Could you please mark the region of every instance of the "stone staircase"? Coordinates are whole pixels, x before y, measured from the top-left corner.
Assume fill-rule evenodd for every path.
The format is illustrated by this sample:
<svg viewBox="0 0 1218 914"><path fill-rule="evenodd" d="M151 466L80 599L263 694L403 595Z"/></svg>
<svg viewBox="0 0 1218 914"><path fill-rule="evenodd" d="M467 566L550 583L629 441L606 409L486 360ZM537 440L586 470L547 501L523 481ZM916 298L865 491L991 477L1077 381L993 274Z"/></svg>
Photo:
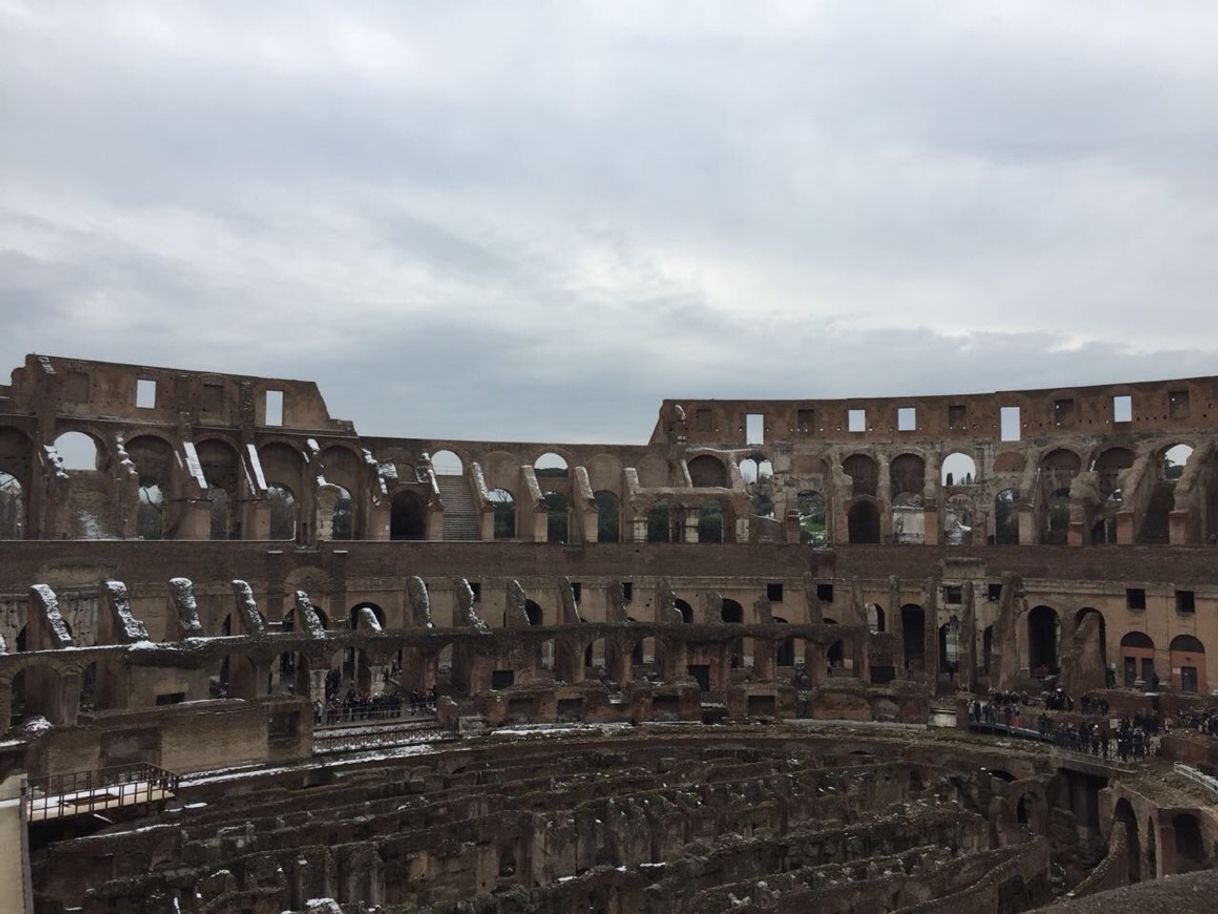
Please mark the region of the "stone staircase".
<svg viewBox="0 0 1218 914"><path fill-rule="evenodd" d="M445 508L443 530L443 539L447 541L476 541L480 539L480 530L481 518L468 482L464 476L452 475L437 475L436 479Z"/></svg>

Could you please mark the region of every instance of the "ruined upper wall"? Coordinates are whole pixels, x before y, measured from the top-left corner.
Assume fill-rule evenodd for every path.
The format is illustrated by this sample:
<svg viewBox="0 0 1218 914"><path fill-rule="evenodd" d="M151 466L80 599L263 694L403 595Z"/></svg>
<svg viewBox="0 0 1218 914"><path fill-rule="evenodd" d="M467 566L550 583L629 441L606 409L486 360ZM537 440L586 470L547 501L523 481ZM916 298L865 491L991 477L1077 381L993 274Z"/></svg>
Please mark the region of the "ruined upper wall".
<svg viewBox="0 0 1218 914"><path fill-rule="evenodd" d="M155 424L177 424L180 414L189 414L196 426L234 428L247 425L352 433L353 427L349 421L333 419L315 382L183 370L29 354L23 366L14 370L10 387L0 389L0 412L32 415L38 413L45 397L55 398L54 412L63 418L108 419ZM282 392L282 423L268 422L268 393ZM139 381L153 382L151 406L141 406L138 399Z"/></svg>
<svg viewBox="0 0 1218 914"><path fill-rule="evenodd" d="M764 415L764 443L856 443L927 442L953 438L964 440L1002 440L1002 407L1019 408L1019 439L1179 431L1211 431L1218 427L1214 404L1218 396L1218 378L1206 377L1077 387L957 395L790 400L665 400L650 442L656 444L671 440L680 422L678 408L684 411L687 444L740 449L757 442L747 440L747 416ZM1130 421L1115 421L1115 399L1119 397L1129 397ZM851 432L850 411L864 410L865 428ZM914 409L914 428L903 427L899 418L901 409Z"/></svg>

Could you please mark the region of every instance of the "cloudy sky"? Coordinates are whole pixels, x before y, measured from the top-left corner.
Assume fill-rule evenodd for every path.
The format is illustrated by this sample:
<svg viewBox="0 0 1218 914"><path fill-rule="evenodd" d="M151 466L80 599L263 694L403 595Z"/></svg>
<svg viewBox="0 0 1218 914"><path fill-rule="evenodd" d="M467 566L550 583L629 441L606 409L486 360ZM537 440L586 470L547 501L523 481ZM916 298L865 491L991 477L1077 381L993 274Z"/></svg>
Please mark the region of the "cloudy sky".
<svg viewBox="0 0 1218 914"><path fill-rule="evenodd" d="M0 373L30 352L317 380L333 412L371 434L633 442L646 439L662 397L832 396L985 390L1218 373L1218 4L1201 2L792 2L317 3L0 0Z"/></svg>

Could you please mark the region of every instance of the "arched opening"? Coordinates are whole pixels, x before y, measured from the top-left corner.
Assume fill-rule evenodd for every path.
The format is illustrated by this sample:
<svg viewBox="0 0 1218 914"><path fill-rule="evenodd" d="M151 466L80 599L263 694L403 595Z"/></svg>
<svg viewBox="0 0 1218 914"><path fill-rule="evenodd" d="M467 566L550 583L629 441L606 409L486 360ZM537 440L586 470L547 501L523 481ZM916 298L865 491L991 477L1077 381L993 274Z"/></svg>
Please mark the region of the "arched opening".
<svg viewBox="0 0 1218 914"><path fill-rule="evenodd" d="M1107 498L1116 493L1119 501L1120 488L1119 483L1119 476L1122 471L1132 466L1134 461L1134 453L1128 449L1121 447L1113 447L1105 450L1095 460L1093 468L1097 476L1097 482L1101 495Z"/></svg>
<svg viewBox="0 0 1218 914"><path fill-rule="evenodd" d="M901 495L909 495L921 498L925 484L925 461L919 456L911 454L901 454L892 460L890 464L890 472L891 490L894 497Z"/></svg>
<svg viewBox="0 0 1218 914"><path fill-rule="evenodd" d="M63 462L64 469L71 471L91 471L100 469L100 450L92 437L84 433L76 431L67 431L55 438L54 446Z"/></svg>
<svg viewBox="0 0 1218 914"><path fill-rule="evenodd" d="M1205 649L1203 643L1193 635L1181 634L1173 638L1169 646L1172 687L1179 691L1190 693L1208 692L1205 672Z"/></svg>
<svg viewBox="0 0 1218 914"><path fill-rule="evenodd" d="M353 500L350 492L342 486L336 486L338 493L333 503L330 520L331 539L345 541L353 539L354 530L353 517Z"/></svg>
<svg viewBox="0 0 1218 914"><path fill-rule="evenodd" d="M196 451L207 486L210 514L209 537L214 540L220 540L240 538L240 516L233 508L237 503L241 474L237 451L225 442L212 439L196 444Z"/></svg>
<svg viewBox="0 0 1218 914"><path fill-rule="evenodd" d="M1028 823L1027 802L1026 804L1027 796L1021 796L1017 804L1016 813L1016 819L1017 823L1026 825Z"/></svg>
<svg viewBox="0 0 1218 914"><path fill-rule="evenodd" d="M1157 480L1144 510L1142 521L1136 535L1136 542L1146 544L1167 544L1170 539L1169 521L1171 512L1175 506L1175 489L1193 452L1193 448L1186 444L1176 444L1163 449L1159 463Z"/></svg>
<svg viewBox="0 0 1218 914"><path fill-rule="evenodd" d="M424 538L426 529L425 508L421 498L415 493L409 490L402 490L394 495L390 509L390 539L395 540L419 540Z"/></svg>
<svg viewBox="0 0 1218 914"><path fill-rule="evenodd" d="M995 524L995 545L1019 545L1019 531L1017 507L1019 499L1019 492L1015 489L1006 489L998 493L995 498L994 520Z"/></svg>
<svg viewBox="0 0 1218 914"><path fill-rule="evenodd" d="M922 607L916 604L905 604L900 611L901 615L905 664L906 674L920 674L925 672L925 612Z"/></svg>
<svg viewBox="0 0 1218 914"><path fill-rule="evenodd" d="M961 487L972 486L976 478L976 465L974 459L970 456L961 452L953 452L945 457L941 464L941 485L945 487Z"/></svg>
<svg viewBox="0 0 1218 914"><path fill-rule="evenodd" d="M502 488L497 488L488 492L488 501L492 504L494 539L510 539L515 537L516 533L514 498L510 491Z"/></svg>
<svg viewBox="0 0 1218 914"><path fill-rule="evenodd" d="M652 505L646 515L647 537L647 543L665 543L670 541L670 511L668 501L661 500Z"/></svg>
<svg viewBox="0 0 1218 914"><path fill-rule="evenodd" d="M739 466L743 481L748 485L773 476L772 462L762 454L754 454L740 461Z"/></svg>
<svg viewBox="0 0 1218 914"><path fill-rule="evenodd" d="M598 542L620 542L620 508L619 501L615 493L607 490L601 490L593 494L597 510Z"/></svg>
<svg viewBox="0 0 1218 914"><path fill-rule="evenodd" d="M534 473L537 478L568 478L569 470L567 461L559 454L552 452L546 452L539 456L534 464Z"/></svg>
<svg viewBox="0 0 1218 914"><path fill-rule="evenodd" d="M878 465L871 457L861 454L855 454L846 458L843 462L843 472L852 478L852 495L857 496L864 495L873 497L877 495L878 481Z"/></svg>
<svg viewBox="0 0 1218 914"><path fill-rule="evenodd" d="M716 457L704 454L690 459L687 464L691 482L694 487L727 487L729 483L727 469L722 460Z"/></svg>
<svg viewBox="0 0 1218 914"><path fill-rule="evenodd" d="M1076 628L1082 625L1085 619L1090 615L1097 617L1099 645L1101 660L1106 670L1107 668L1106 631L1106 624L1104 616L1099 610L1089 607L1085 607L1078 610L1075 617Z"/></svg>
<svg viewBox="0 0 1218 914"><path fill-rule="evenodd" d="M565 543L569 541L569 533L570 521L568 501L565 495L554 492L546 492L543 498L547 514L547 541L551 543Z"/></svg>
<svg viewBox="0 0 1218 914"><path fill-rule="evenodd" d="M1123 636L1120 643L1122 670L1122 683L1126 688L1149 687L1157 679L1154 666L1154 642L1148 635L1142 632L1132 631Z"/></svg>
<svg viewBox="0 0 1218 914"><path fill-rule="evenodd" d="M777 667L794 667L796 662L795 637L790 637L782 640L779 644L776 654L775 662ZM773 621L777 624L789 624L785 618L774 616Z"/></svg>
<svg viewBox="0 0 1218 914"><path fill-rule="evenodd" d="M1130 882L1139 882L1142 875L1142 863L1139 830L1136 815L1129 800L1122 797L1114 808L1113 818L1114 828L1118 823L1126 829L1127 841L1127 861L1128 877ZM1153 844L1153 831L1150 839Z"/></svg>
<svg viewBox="0 0 1218 914"><path fill-rule="evenodd" d="M539 626L544 624L544 614L541 606L532 599L526 600L525 611L530 626Z"/></svg>
<svg viewBox="0 0 1218 914"><path fill-rule="evenodd" d="M826 658L828 669L830 673L843 670L845 665L844 643L839 640L832 643L828 649L826 654Z"/></svg>
<svg viewBox="0 0 1218 914"><path fill-rule="evenodd" d="M944 510L944 522L943 541L948 545L968 545L972 543L973 523L973 502L969 496L962 494L955 494L948 497Z"/></svg>
<svg viewBox="0 0 1218 914"><path fill-rule="evenodd" d="M869 543L874 544L880 542L880 520L878 508L872 501L856 501L848 510L848 542L853 543Z"/></svg>
<svg viewBox="0 0 1218 914"><path fill-rule="evenodd" d="M868 627L872 633L879 633L885 631L885 613L883 608L877 603L867 603L865 606Z"/></svg>
<svg viewBox="0 0 1218 914"><path fill-rule="evenodd" d="M733 599L722 599L721 614L721 621L725 623L734 624L743 624L743 608L741 604Z"/></svg>
<svg viewBox="0 0 1218 914"><path fill-rule="evenodd" d="M431 461L433 472L438 476L462 476L464 472L464 465L462 460L454 451L442 449L431 454Z"/></svg>
<svg viewBox="0 0 1218 914"><path fill-rule="evenodd" d="M26 510L25 505L24 490L16 477L0 469L0 539L7 540L24 538Z"/></svg>
<svg viewBox="0 0 1218 914"><path fill-rule="evenodd" d="M722 509L718 501L711 501L703 504L698 510L698 521L697 526L699 543L723 543L723 516Z"/></svg>
<svg viewBox="0 0 1218 914"><path fill-rule="evenodd" d="M270 508L270 526L269 537L273 540L295 540L297 533L298 507L294 493L285 485L273 483L267 486L267 497Z"/></svg>
<svg viewBox="0 0 1218 914"><path fill-rule="evenodd" d="M1081 460L1077 453L1061 448L1057 448L1046 454L1042 459L1040 467L1043 483L1047 491L1053 491L1061 489L1069 489L1071 484L1081 469Z"/></svg>
<svg viewBox="0 0 1218 914"><path fill-rule="evenodd" d="M129 456L136 468L139 486L137 516L138 538L149 540L162 539L166 531L166 506L173 469L176 459L173 449L161 439L142 435L128 443L126 448Z"/></svg>
<svg viewBox="0 0 1218 914"><path fill-rule="evenodd" d="M1057 612L1050 607L1041 605L1033 608L1028 615L1029 668L1033 675L1041 677L1058 672L1060 642L1060 622Z"/></svg>
<svg viewBox="0 0 1218 914"><path fill-rule="evenodd" d="M1070 518L1070 496L1069 489L1059 489L1052 492L1048 497L1046 514L1045 543L1053 545L1066 545Z"/></svg>
<svg viewBox="0 0 1218 914"><path fill-rule="evenodd" d="M806 489L797 495L797 505L799 517L801 543L817 546L825 545L827 541L826 510L824 497L820 493Z"/></svg>
<svg viewBox="0 0 1218 914"><path fill-rule="evenodd" d="M771 519L775 517L775 507L769 492L759 488L754 491L752 495L750 511L754 516Z"/></svg>
<svg viewBox="0 0 1218 914"><path fill-rule="evenodd" d="M675 608L680 613L683 623L688 624L693 623L693 611L691 605L686 601L677 597L674 601Z"/></svg>
<svg viewBox="0 0 1218 914"><path fill-rule="evenodd" d="M1179 813L1172 817L1172 824L1175 834L1176 860L1176 873L1181 874L1204 869L1208 867L1206 848L1198 817L1188 813Z"/></svg>

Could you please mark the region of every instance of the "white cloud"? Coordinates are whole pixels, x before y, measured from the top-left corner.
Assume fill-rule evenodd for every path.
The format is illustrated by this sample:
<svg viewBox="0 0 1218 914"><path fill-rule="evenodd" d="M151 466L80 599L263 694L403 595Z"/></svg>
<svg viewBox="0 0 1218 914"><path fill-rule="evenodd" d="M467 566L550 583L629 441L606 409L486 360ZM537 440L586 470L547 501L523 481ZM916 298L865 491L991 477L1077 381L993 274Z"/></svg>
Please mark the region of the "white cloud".
<svg viewBox="0 0 1218 914"><path fill-rule="evenodd" d="M369 433L642 440L663 396L815 396L1009 388L1211 372L1218 334L1214 320L1218 114L1218 11L1209 4L912 2L611 4L70 3L0 2L0 123L0 314L20 329L0 340L0 358L16 366L27 351L317 379L335 411Z"/></svg>

